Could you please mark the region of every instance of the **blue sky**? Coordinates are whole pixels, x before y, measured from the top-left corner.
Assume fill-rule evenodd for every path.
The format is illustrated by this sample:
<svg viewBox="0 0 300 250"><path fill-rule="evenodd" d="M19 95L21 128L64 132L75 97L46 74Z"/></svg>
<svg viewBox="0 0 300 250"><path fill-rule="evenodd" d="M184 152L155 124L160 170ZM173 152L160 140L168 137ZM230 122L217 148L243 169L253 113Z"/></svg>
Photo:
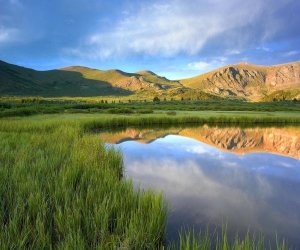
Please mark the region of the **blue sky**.
<svg viewBox="0 0 300 250"><path fill-rule="evenodd" d="M172 79L182 78L199 74L224 65L245 61L258 64L268 65L300 60L300 0L292 0L162 0L158 1L146 0L50 0L0 0L0 59L12 63L41 70L57 68L72 65L81 65L101 69L117 68L125 71L132 72L143 69L148 69Z"/></svg>

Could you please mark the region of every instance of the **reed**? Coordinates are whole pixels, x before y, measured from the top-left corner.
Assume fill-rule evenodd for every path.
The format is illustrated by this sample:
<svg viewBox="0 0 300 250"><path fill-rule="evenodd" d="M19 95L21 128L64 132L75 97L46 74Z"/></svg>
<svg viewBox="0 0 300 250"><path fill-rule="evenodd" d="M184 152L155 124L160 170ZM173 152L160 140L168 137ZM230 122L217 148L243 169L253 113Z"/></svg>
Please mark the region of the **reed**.
<svg viewBox="0 0 300 250"><path fill-rule="evenodd" d="M179 242L171 242L166 249L171 250L179 249L182 250L209 250L213 249L218 250L257 250L270 249L283 250L288 249L286 244L284 240L278 241L277 236L273 242L264 240L263 235L256 236L255 234L251 235L248 233L242 237L240 237L237 235L232 239L229 238L226 225L223 225L221 231L222 232L217 233L216 230L214 232L210 232L208 228L204 231L201 231L197 233L193 230L189 229L181 230L179 234Z"/></svg>
<svg viewBox="0 0 300 250"><path fill-rule="evenodd" d="M277 117L267 116L263 117L245 116L224 116L209 116L205 117L197 116L178 116L174 117L166 116L158 116L124 117L119 117L104 119L96 119L87 121L82 123L83 129L86 131L91 131L99 129L124 127L135 126L163 125L170 125L199 124L203 124L220 125L229 124L242 125L249 124L253 125L266 124L300 124L300 117Z"/></svg>
<svg viewBox="0 0 300 250"><path fill-rule="evenodd" d="M71 249L114 249L118 248L133 249L154 249L162 247L165 236L165 227L167 211L166 206L160 194L156 194L151 191L135 190L130 180L122 179L123 171L122 157L120 153L103 145L96 136L84 134L76 123L66 126L59 124L43 122L38 125L30 123L22 128L22 124L8 121L6 125L1 122L0 129L0 160L1 164L0 173L0 249L48 249L52 248Z"/></svg>

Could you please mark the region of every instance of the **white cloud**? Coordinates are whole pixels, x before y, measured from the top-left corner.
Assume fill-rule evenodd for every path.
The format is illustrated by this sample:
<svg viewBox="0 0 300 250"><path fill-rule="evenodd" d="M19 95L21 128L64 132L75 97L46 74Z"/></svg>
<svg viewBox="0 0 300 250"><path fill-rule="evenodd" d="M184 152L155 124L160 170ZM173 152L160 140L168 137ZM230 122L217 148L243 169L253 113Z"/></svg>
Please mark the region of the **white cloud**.
<svg viewBox="0 0 300 250"><path fill-rule="evenodd" d="M187 70L192 70L197 71L201 73L209 71L223 66L226 65L227 59L226 57L219 57L211 60L206 60L189 63L187 66Z"/></svg>
<svg viewBox="0 0 300 250"><path fill-rule="evenodd" d="M242 53L240 50L236 49L229 49L231 50L226 50L225 54L228 55L238 55Z"/></svg>
<svg viewBox="0 0 300 250"><path fill-rule="evenodd" d="M190 69L196 70L200 70L202 71L204 70L208 70L211 66L211 64L203 61L199 61L197 62L189 63L188 66Z"/></svg>
<svg viewBox="0 0 300 250"><path fill-rule="evenodd" d="M95 32L84 38L82 44L76 48L65 49L65 52L79 56L95 58L105 58L117 55L140 54L167 56L172 56L181 53L192 55L199 53L210 40L225 33L228 38L231 31L245 28L245 32L233 32L234 36L231 42L233 47L249 42L246 39L253 39L252 34L244 35L249 27L262 18L271 12L270 1L250 0L246 1L230 0L225 3L220 0L205 1L201 0L187 2L186 0L166 0L163 5L158 1L145 4L134 12L129 13L124 10L127 14L122 16L119 21L111 26L108 32ZM256 37L257 40L272 36L269 31L275 32L274 27L270 28L272 22L268 21L261 32L260 37ZM238 50L232 52L237 54Z"/></svg>
<svg viewBox="0 0 300 250"><path fill-rule="evenodd" d="M300 51L294 50L290 51L288 51L283 53L282 55L285 57L288 57L298 55L300 52Z"/></svg>
<svg viewBox="0 0 300 250"><path fill-rule="evenodd" d="M273 50L272 49L265 46L260 46L255 49L260 50L266 52L273 52Z"/></svg>
<svg viewBox="0 0 300 250"><path fill-rule="evenodd" d="M200 215L202 222L206 218L210 218L211 221L219 222L226 217L229 222L247 226L251 225L266 229L269 225L267 222L278 225L282 224L282 211L275 206L270 209L270 206L275 205L271 202L280 194L286 192L277 182L258 174L250 173L243 168L238 167L239 165L233 162L229 165L223 160L219 161L218 168L212 167L208 170L201 164L193 159L187 157L185 161L179 163L169 158L140 160L136 155L128 161L124 160L128 176L132 177L135 183L139 183L143 189L150 187L163 192L168 201L173 214L177 215L183 212L193 219L195 225L200 223ZM259 219L264 215L264 223ZM293 219L288 216L284 219Z"/></svg>

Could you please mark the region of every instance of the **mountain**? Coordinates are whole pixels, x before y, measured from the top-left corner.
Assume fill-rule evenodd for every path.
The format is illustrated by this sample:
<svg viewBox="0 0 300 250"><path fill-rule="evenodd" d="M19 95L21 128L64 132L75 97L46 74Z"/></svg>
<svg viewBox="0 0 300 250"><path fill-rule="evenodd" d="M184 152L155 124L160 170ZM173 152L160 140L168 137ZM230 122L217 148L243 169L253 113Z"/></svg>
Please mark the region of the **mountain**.
<svg viewBox="0 0 300 250"><path fill-rule="evenodd" d="M225 97L239 97L248 100L258 101L257 100L284 99L300 98L300 61L291 63L271 66L260 66L247 63L242 63L226 66L215 70L208 73L187 79L184 79L180 81L185 87L195 89L200 89L208 93L209 93ZM275 92L278 95L274 96Z"/></svg>
<svg viewBox="0 0 300 250"><path fill-rule="evenodd" d="M78 66L67 67L60 69L44 71L39 71L15 65L0 61L0 95L33 96L60 97L58 96L100 96L113 95L118 96L135 94L151 96L164 94L166 96L175 96L187 99L213 99L220 98L241 99L253 101L269 101L287 99L300 99L300 61L286 64L271 66L260 66L247 63L242 63L226 66L204 74L191 78L174 81L158 75L150 71L145 70L132 73L127 73L120 70L101 70Z"/></svg>
<svg viewBox="0 0 300 250"><path fill-rule="evenodd" d="M176 81L171 81L163 77L148 73L145 71L138 73L128 73L118 70L100 70L79 66L68 67L56 70L42 71L38 71L0 61L0 95L33 96L84 96L129 95L135 92L151 90L155 92L159 92L173 88L182 87L180 83Z"/></svg>

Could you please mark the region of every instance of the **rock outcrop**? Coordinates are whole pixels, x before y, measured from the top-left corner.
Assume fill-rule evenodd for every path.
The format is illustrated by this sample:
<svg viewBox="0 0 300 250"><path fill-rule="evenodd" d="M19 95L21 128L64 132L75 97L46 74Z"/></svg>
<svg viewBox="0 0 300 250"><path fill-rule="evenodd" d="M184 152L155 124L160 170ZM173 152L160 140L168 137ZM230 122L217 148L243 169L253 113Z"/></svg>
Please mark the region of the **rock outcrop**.
<svg viewBox="0 0 300 250"><path fill-rule="evenodd" d="M258 101L263 99L275 91L281 90L300 89L300 61L286 64L271 66L260 66L247 63L243 63L226 66L211 72L195 77L189 79L185 79L180 82L187 87L196 89L200 89L213 94L220 95L224 97L238 97L250 100ZM295 96L291 96L291 98L298 97L296 92Z"/></svg>
<svg viewBox="0 0 300 250"><path fill-rule="evenodd" d="M267 85L269 89L283 89L291 87L300 87L300 62L296 62L294 63L286 64L269 67L268 68L266 76L266 85Z"/></svg>

